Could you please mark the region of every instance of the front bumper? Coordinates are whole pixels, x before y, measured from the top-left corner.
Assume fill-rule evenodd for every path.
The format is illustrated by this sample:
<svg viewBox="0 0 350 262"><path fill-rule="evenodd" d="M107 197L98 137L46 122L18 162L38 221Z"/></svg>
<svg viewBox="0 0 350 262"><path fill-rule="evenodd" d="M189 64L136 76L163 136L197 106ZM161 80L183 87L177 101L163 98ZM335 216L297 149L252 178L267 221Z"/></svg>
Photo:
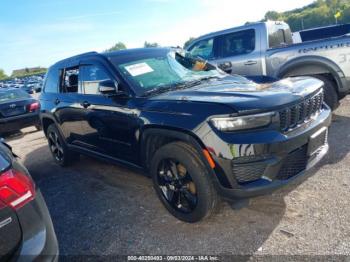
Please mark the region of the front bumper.
<svg viewBox="0 0 350 262"><path fill-rule="evenodd" d="M272 130L264 130L251 132L233 133L228 133L210 132L204 138L205 145L209 150L216 164L215 171L217 191L225 198L234 199L247 198L265 194L283 186L298 178L305 177L306 171L320 161L328 151L328 144L327 140L328 128L331 122L331 112L328 108L324 108L317 117L316 119L290 132L285 134Z"/></svg>
<svg viewBox="0 0 350 262"><path fill-rule="evenodd" d="M19 130L23 128L40 124L39 118L39 114L38 112L34 112L32 113L28 113L16 116L4 118L0 119L0 133L15 131Z"/></svg>

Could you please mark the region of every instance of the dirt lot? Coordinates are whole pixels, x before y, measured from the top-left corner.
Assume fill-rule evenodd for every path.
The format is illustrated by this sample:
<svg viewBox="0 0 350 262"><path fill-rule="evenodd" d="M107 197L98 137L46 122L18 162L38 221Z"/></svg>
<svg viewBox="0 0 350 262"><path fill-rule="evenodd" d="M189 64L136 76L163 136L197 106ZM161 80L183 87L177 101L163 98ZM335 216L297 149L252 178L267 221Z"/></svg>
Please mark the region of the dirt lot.
<svg viewBox="0 0 350 262"><path fill-rule="evenodd" d="M302 183L291 185L270 195L253 199L249 205L239 210L234 210L226 203L222 204L220 212L208 220L197 224L186 224L175 219L164 209L154 193L150 180L140 174L87 157L82 157L80 162L68 168L62 168L53 163L43 132L36 132L32 129L23 130L23 134L7 139L29 170L44 196L51 214L60 245L60 252L64 255L93 254L97 255L122 254L180 254L219 254L223 255L296 254L308 255L319 254L350 254L350 100L349 96L336 112L330 134L330 153L320 164L311 171L311 176Z"/></svg>

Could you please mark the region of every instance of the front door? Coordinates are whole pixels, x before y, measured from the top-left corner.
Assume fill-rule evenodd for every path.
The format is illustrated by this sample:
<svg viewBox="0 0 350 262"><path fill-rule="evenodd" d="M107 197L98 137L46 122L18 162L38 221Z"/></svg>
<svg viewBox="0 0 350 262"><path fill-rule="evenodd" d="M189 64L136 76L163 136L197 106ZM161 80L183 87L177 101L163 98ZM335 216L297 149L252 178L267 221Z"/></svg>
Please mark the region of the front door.
<svg viewBox="0 0 350 262"><path fill-rule="evenodd" d="M137 119L137 114L134 109L130 108L130 99L127 97L109 96L99 93L99 82L107 80L113 80L112 74L100 63L92 61L85 61L80 66L79 81L82 91L82 95L80 103L85 107L84 120L82 123L82 130L85 135L83 140L86 145L95 151L112 157L131 162L136 161L136 156L133 152L136 142L136 132L138 124Z"/></svg>

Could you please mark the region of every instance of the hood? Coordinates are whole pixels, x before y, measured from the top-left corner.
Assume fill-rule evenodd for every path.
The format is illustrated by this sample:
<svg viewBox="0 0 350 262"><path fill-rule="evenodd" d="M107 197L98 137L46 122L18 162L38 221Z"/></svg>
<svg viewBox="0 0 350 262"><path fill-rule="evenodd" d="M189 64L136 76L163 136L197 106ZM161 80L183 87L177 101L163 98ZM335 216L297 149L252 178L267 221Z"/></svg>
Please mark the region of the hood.
<svg viewBox="0 0 350 262"><path fill-rule="evenodd" d="M296 103L313 94L323 87L323 82L315 78L309 77L295 77L293 78L287 78L273 83L263 84L258 84L248 80L242 81L235 81L228 79L212 80L192 88L181 90L177 90L169 92L153 97L152 100L170 100L213 103L218 103L227 105L239 112L248 111L265 111L280 108L290 104Z"/></svg>

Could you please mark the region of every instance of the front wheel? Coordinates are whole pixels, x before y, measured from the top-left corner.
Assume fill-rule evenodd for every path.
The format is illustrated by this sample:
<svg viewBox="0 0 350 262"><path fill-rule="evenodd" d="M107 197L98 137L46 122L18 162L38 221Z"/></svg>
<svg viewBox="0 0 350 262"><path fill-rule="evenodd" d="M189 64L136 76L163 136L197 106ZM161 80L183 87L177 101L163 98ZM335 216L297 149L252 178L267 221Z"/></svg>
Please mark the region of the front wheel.
<svg viewBox="0 0 350 262"><path fill-rule="evenodd" d="M79 159L79 154L71 151L64 142L64 141L57 128L54 124L52 124L48 127L47 132L47 137L50 151L56 163L60 165L61 166L66 166L70 164L75 160Z"/></svg>
<svg viewBox="0 0 350 262"><path fill-rule="evenodd" d="M162 147L156 152L152 160L151 167L151 173L154 186L156 192L161 201L168 211L177 218L183 221L193 223L210 216L216 208L219 202L219 198L211 180L209 172L200 158L196 150L188 144L181 142L173 142Z"/></svg>

